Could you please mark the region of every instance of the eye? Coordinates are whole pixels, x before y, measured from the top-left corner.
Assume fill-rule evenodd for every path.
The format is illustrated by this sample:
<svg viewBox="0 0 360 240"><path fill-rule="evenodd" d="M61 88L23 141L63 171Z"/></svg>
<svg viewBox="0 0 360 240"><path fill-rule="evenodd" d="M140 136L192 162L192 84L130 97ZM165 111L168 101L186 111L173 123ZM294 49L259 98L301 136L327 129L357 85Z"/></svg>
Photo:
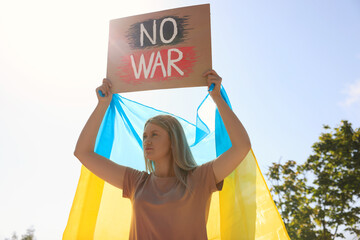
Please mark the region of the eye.
<svg viewBox="0 0 360 240"><path fill-rule="evenodd" d="M159 134L155 133L152 133L151 136L157 136ZM143 135L143 139L146 139L147 137L147 135Z"/></svg>

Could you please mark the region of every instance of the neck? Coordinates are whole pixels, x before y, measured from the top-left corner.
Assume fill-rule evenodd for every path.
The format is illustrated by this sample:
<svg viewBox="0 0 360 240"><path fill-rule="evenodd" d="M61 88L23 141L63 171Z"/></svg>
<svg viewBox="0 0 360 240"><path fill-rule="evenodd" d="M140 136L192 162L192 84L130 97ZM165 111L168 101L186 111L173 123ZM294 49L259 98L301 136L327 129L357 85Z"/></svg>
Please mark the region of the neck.
<svg viewBox="0 0 360 240"><path fill-rule="evenodd" d="M155 167L155 176L160 177L174 177L175 175L175 173L173 167L173 159L170 157L160 160L156 161L154 161Z"/></svg>

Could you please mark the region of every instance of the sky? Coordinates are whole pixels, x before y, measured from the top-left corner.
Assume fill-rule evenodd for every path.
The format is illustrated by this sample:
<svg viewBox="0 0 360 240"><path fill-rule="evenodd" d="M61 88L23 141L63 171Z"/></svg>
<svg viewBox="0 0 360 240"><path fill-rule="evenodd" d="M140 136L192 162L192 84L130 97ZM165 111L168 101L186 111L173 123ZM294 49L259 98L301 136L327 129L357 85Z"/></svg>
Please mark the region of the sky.
<svg viewBox="0 0 360 240"><path fill-rule="evenodd" d="M97 103L95 91L106 75L109 20L145 13L199 4L210 3L211 15L211 34L213 67L221 77L234 111L248 132L256 158L264 176L272 162L292 160L302 164L312 152L312 146L323 131L323 123L333 128L339 126L341 120L347 120L352 123L354 129L360 127L360 1L309 0L279 1L254 0L234 1L159 1L79 1L25 0L11 1L1 0L0 5L0 217L0 240L10 236L15 230L20 237L32 225L38 240L61 239L69 215L80 174L81 164L73 155L77 140L82 129ZM195 122L197 106L207 94L206 87L199 87L122 94L133 100L182 116L191 122Z"/></svg>

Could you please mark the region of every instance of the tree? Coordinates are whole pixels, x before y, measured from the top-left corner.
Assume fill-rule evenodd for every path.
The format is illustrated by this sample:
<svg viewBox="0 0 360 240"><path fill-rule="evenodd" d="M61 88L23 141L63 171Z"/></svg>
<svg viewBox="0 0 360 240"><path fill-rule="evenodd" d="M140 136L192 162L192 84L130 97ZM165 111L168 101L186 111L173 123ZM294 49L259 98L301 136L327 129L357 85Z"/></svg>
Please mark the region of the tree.
<svg viewBox="0 0 360 240"><path fill-rule="evenodd" d="M26 234L22 235L20 240L36 240L36 239L34 235L35 229L32 227L31 227L27 229ZM16 232L13 232L12 237L10 239L8 238L3 239L6 240L11 240L9 239L14 240L18 240L18 236L17 236Z"/></svg>
<svg viewBox="0 0 360 240"><path fill-rule="evenodd" d="M34 235L35 229L32 227L28 229L27 230L25 235L22 235L21 240L35 240L35 236Z"/></svg>
<svg viewBox="0 0 360 240"><path fill-rule="evenodd" d="M354 131L351 125L348 121L342 120L340 126L329 132L321 133L319 141L313 144L313 148L314 154L310 155L304 164L298 165L294 160L289 160L285 164L273 163L267 174L272 185L271 192L274 197L274 201L278 208L291 239L320 239L325 240L339 238L344 238L343 233L339 232L339 228L344 228L344 231L360 236L360 209L359 205L360 193L360 130L359 128ZM327 125L323 125L326 132L331 128ZM309 179L313 179L311 183L307 183Z"/></svg>

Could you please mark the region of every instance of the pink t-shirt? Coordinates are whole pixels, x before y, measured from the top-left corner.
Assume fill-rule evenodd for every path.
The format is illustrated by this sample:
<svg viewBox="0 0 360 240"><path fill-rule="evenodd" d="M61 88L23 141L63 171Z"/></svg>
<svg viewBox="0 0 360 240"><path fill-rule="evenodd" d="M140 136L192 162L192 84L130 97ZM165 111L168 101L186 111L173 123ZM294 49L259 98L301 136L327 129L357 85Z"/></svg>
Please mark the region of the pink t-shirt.
<svg viewBox="0 0 360 240"><path fill-rule="evenodd" d="M130 199L133 207L129 239L132 240L177 240L198 240L207 239L206 225L210 204L211 196L213 192L222 190L223 185L223 181L216 184L215 177L212 166L213 160L197 167L194 171L188 174L188 183L193 190L193 195L174 177L168 177L164 178L155 176L154 174L141 171L128 167L126 168L123 186L123 197Z"/></svg>

